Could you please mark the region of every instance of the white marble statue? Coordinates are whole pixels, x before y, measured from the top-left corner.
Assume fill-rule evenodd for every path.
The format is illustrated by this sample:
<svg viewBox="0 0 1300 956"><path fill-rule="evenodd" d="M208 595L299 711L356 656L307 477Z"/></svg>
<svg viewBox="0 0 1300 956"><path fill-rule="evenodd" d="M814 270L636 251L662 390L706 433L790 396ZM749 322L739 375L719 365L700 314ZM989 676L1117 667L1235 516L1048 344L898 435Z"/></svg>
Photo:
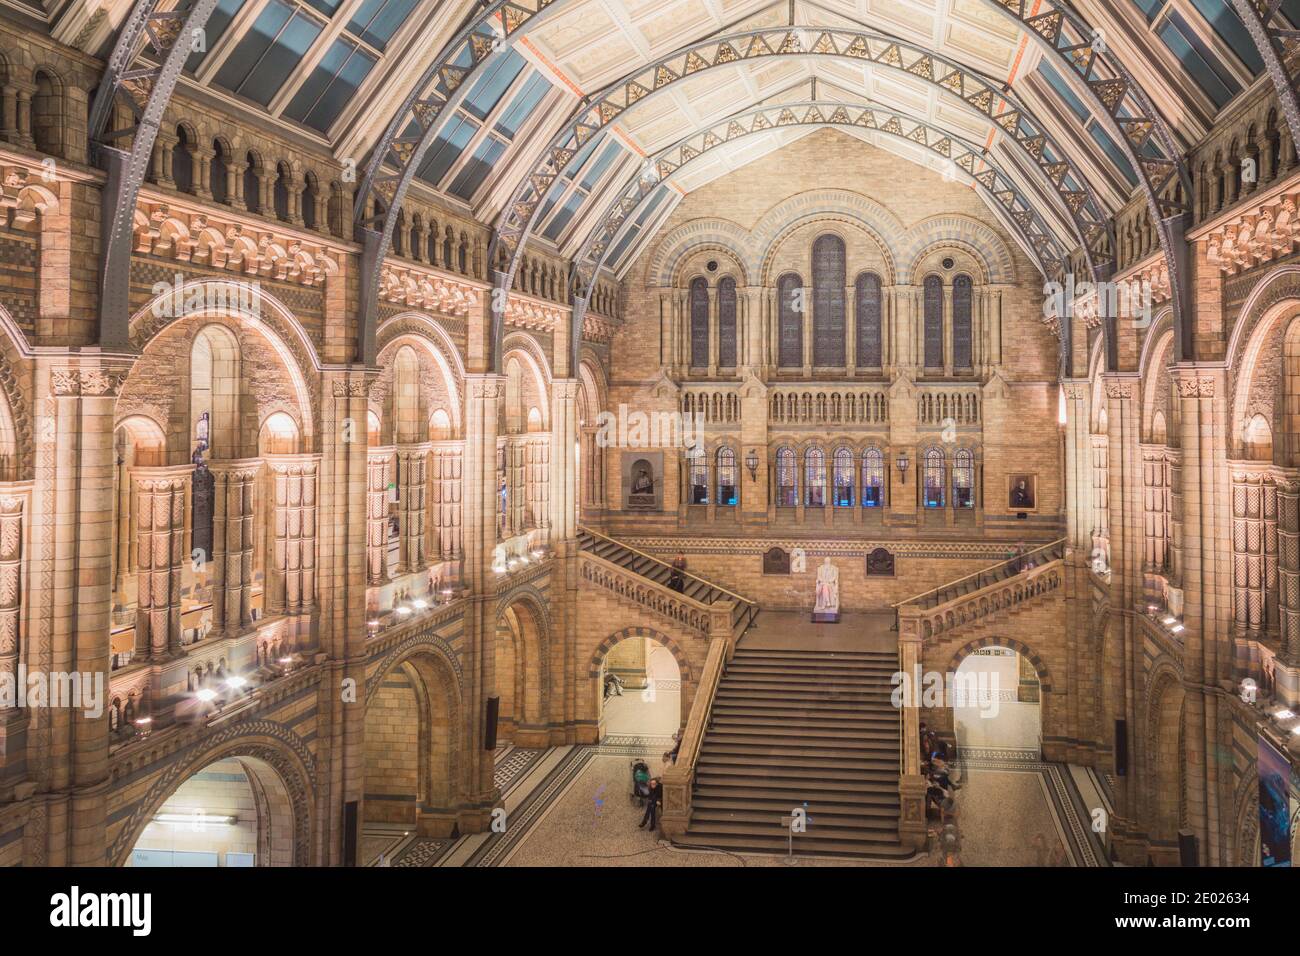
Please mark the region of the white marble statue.
<svg viewBox="0 0 1300 956"><path fill-rule="evenodd" d="M814 613L837 613L839 608L839 576L838 569L833 565L828 555L817 570Z"/></svg>

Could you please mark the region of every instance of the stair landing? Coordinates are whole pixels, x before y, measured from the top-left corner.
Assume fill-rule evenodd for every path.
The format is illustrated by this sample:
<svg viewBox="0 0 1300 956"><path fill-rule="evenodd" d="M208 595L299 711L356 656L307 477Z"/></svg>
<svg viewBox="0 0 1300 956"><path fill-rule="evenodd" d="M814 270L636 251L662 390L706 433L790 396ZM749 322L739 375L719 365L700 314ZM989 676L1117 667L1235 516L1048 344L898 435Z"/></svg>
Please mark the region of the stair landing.
<svg viewBox="0 0 1300 956"><path fill-rule="evenodd" d="M885 652L897 654L898 636L892 629L895 619L893 610L842 612L839 624L816 624L811 621L811 611L776 611L764 609L737 646L749 650L786 650L816 653L853 652Z"/></svg>

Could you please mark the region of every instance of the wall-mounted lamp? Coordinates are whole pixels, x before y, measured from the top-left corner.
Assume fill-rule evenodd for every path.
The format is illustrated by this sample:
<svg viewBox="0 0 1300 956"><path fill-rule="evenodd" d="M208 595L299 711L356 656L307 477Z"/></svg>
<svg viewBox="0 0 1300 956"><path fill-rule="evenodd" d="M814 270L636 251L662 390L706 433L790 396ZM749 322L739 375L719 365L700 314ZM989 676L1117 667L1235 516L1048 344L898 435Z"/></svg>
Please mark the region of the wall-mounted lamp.
<svg viewBox="0 0 1300 956"><path fill-rule="evenodd" d="M746 456L744 463L751 477L751 481L756 480L756 476L759 464L759 460L755 449L751 449Z"/></svg>
<svg viewBox="0 0 1300 956"><path fill-rule="evenodd" d="M904 485L906 482L906 475L910 462L905 452L901 452L896 459L896 466L900 473L901 481Z"/></svg>

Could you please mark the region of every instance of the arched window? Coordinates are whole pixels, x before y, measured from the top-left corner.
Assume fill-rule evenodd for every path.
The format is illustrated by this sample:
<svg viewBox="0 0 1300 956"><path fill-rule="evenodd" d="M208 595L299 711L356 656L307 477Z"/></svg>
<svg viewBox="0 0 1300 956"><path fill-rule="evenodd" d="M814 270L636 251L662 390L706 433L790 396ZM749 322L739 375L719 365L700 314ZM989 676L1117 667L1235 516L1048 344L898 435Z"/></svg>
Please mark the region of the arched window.
<svg viewBox="0 0 1300 956"><path fill-rule="evenodd" d="M841 446L834 451L833 458L833 471L834 503L835 507L852 507L854 496L854 457L852 451L847 447Z"/></svg>
<svg viewBox="0 0 1300 956"><path fill-rule="evenodd" d="M945 501L945 457L941 448L931 447L925 453L923 471L923 482L924 508L943 508Z"/></svg>
<svg viewBox="0 0 1300 956"><path fill-rule="evenodd" d="M735 453L730 447L721 447L717 453L717 477L718 491L717 504L724 506L734 506L737 502L737 466Z"/></svg>
<svg viewBox="0 0 1300 956"><path fill-rule="evenodd" d="M813 295L813 365L820 367L843 367L845 363L845 313L844 288L846 283L845 248L844 241L834 234L824 234L814 241L812 253Z"/></svg>
<svg viewBox="0 0 1300 956"><path fill-rule="evenodd" d="M879 368L882 364L882 307L881 303L882 289L880 277L874 273L867 272L858 275L855 284L856 356L856 366L862 368Z"/></svg>
<svg viewBox="0 0 1300 956"><path fill-rule="evenodd" d="M707 504L709 498L708 494L709 488L707 461L703 448L696 444L687 453L687 459L690 491L688 500L689 504Z"/></svg>
<svg viewBox="0 0 1300 956"><path fill-rule="evenodd" d="M243 189L245 205L248 211L254 213L259 213L261 209L260 184L258 174L260 163L255 153L249 152L246 156L246 164L243 176Z"/></svg>
<svg viewBox="0 0 1300 956"><path fill-rule="evenodd" d="M706 368L709 364L709 336L708 293L706 280L699 276L690 282L690 364L692 368Z"/></svg>
<svg viewBox="0 0 1300 956"><path fill-rule="evenodd" d="M825 503L825 493L827 473L824 452L819 448L814 446L808 449L805 454L806 493L805 504L810 507L823 507Z"/></svg>
<svg viewBox="0 0 1300 956"><path fill-rule="evenodd" d="M194 171L193 156L191 152L192 145L189 133L183 125L176 129L177 139L172 151L172 178L178 190L182 192L192 193L194 189Z"/></svg>
<svg viewBox="0 0 1300 956"><path fill-rule="evenodd" d="M229 164L228 150L219 139L213 142L214 151L210 167L210 191L215 202L225 204L229 203L228 184L227 180Z"/></svg>
<svg viewBox="0 0 1300 956"><path fill-rule="evenodd" d="M952 306L953 366L958 369L968 369L972 367L972 280L968 275L960 274L954 278L952 294Z"/></svg>
<svg viewBox="0 0 1300 956"><path fill-rule="evenodd" d="M974 508L974 453L968 449L962 448L957 450L954 457L953 478L954 506L958 508Z"/></svg>
<svg viewBox="0 0 1300 956"><path fill-rule="evenodd" d="M796 460L794 451L788 447L780 447L776 455L776 505L786 507L794 507L797 503L797 477Z"/></svg>
<svg viewBox="0 0 1300 956"><path fill-rule="evenodd" d="M879 507L883 505L884 459L880 448L873 446L865 450L863 457L863 477L862 502L865 507Z"/></svg>
<svg viewBox="0 0 1300 956"><path fill-rule="evenodd" d="M938 276L930 275L924 281L924 366L929 369L940 369L944 366L943 335L943 300L942 283Z"/></svg>
<svg viewBox="0 0 1300 956"><path fill-rule="evenodd" d="M737 364L737 304L736 283L733 277L723 277L718 286L719 338L719 366L723 368L734 368Z"/></svg>
<svg viewBox="0 0 1300 956"><path fill-rule="evenodd" d="M319 193L318 182L314 175L310 174L306 177L304 190L301 195L301 212L304 226L309 229L315 229L317 225L317 205ZM413 236L413 244L419 241ZM413 250L413 256L417 258L416 250Z"/></svg>
<svg viewBox="0 0 1300 956"><path fill-rule="evenodd" d="M289 217L289 199L288 170L284 164L280 164L277 168L275 180L273 186L273 195L274 215L280 220L287 221Z"/></svg>
<svg viewBox="0 0 1300 956"><path fill-rule="evenodd" d="M778 320L778 363L781 368L800 368L803 364L803 324L804 294L802 290L802 279L796 274L790 273L782 276L778 282L779 315Z"/></svg>

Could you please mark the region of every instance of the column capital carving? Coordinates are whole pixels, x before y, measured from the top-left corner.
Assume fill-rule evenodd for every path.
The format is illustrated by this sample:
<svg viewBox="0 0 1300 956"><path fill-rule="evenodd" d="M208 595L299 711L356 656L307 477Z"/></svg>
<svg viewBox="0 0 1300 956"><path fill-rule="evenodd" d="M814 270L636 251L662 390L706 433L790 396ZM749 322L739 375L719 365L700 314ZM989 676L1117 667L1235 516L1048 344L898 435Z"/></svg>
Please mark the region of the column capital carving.
<svg viewBox="0 0 1300 956"><path fill-rule="evenodd" d="M315 474L320 462L320 455L308 453L301 454L268 454L263 459L268 468L278 474Z"/></svg>
<svg viewBox="0 0 1300 956"><path fill-rule="evenodd" d="M77 365L53 366L50 370L50 393L55 397L70 396L116 396L130 371L130 365L126 363L114 363L107 365Z"/></svg>
<svg viewBox="0 0 1300 956"><path fill-rule="evenodd" d="M236 480L253 480L264 461L259 458L252 459L218 460L206 462L206 466L214 475Z"/></svg>
<svg viewBox="0 0 1300 956"><path fill-rule="evenodd" d="M469 390L470 397L481 399L496 399L501 397L504 392L504 377L493 373L475 373L464 376Z"/></svg>

